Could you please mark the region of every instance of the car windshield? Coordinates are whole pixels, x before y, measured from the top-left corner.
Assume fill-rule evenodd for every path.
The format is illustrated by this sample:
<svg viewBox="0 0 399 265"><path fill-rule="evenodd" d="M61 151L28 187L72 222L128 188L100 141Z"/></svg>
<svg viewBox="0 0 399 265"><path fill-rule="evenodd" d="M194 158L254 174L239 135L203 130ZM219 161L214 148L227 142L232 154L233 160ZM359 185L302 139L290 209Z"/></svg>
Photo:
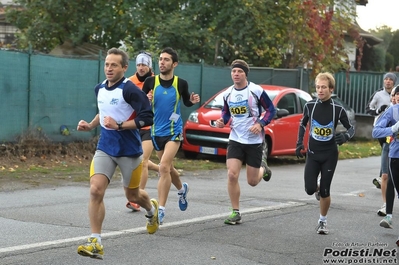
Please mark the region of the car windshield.
<svg viewBox="0 0 399 265"><path fill-rule="evenodd" d="M223 93L221 93L219 94L211 100L205 105L204 104L204 108L211 108L222 109L223 107ZM266 91L266 92L271 100L272 102L278 92L276 91Z"/></svg>

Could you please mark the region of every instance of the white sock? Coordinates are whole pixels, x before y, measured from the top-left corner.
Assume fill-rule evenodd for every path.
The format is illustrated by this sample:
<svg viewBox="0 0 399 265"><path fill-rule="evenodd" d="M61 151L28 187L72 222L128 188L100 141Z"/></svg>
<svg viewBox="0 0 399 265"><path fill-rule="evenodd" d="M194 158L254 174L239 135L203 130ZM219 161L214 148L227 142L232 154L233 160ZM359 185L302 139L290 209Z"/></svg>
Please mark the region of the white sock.
<svg viewBox="0 0 399 265"><path fill-rule="evenodd" d="M385 216L392 218L392 214L388 214Z"/></svg>
<svg viewBox="0 0 399 265"><path fill-rule="evenodd" d="M179 191L178 189L178 194L183 194L185 190L183 185L182 187Z"/></svg>
<svg viewBox="0 0 399 265"><path fill-rule="evenodd" d="M320 215L319 220L319 221L326 222L327 220L327 216L324 216Z"/></svg>
<svg viewBox="0 0 399 265"><path fill-rule="evenodd" d="M164 211L165 211L165 206L159 206L159 210Z"/></svg>
<svg viewBox="0 0 399 265"><path fill-rule="evenodd" d="M90 237L93 237L97 239L97 243L101 245L101 234L97 233L92 233Z"/></svg>

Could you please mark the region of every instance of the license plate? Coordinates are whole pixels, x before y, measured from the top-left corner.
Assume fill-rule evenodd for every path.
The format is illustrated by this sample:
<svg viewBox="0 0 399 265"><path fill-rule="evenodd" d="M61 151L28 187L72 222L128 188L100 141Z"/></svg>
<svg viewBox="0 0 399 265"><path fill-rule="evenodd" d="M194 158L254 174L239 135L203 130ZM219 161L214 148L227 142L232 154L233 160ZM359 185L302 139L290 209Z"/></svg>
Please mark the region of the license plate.
<svg viewBox="0 0 399 265"><path fill-rule="evenodd" d="M200 147L200 153L209 154L217 155L215 154L217 154L217 150L216 148L204 147Z"/></svg>

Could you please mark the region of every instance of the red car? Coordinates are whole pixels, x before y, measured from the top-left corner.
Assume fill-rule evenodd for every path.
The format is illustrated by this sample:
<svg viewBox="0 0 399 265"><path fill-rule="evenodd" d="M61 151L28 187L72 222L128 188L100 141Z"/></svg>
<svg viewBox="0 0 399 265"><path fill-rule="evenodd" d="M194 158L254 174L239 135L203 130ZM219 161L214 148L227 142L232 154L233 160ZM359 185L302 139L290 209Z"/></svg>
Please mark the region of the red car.
<svg viewBox="0 0 399 265"><path fill-rule="evenodd" d="M272 101L277 110L276 115L269 125L265 126L265 138L267 145L267 150L268 156L272 156L295 155L296 143L298 134L299 124L302 117L303 109L306 102L313 98L306 92L299 89L279 86L267 85L261 85ZM230 122L223 128L219 128L215 127L215 120L221 117L221 111L223 104L222 92L228 88L225 88L212 97L207 101L198 109L190 114L184 126L183 133L184 138L182 148L186 157L190 158L194 158L200 153L213 155L226 156L227 147L230 130ZM303 139L307 142L307 134ZM305 141L304 146L308 145Z"/></svg>

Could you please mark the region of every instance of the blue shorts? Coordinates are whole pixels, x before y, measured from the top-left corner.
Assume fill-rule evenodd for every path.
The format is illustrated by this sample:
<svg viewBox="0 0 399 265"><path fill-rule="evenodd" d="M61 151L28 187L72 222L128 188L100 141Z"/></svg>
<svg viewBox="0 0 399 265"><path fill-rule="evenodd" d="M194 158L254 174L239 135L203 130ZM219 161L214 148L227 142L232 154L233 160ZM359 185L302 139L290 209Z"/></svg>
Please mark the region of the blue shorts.
<svg viewBox="0 0 399 265"><path fill-rule="evenodd" d="M154 148L156 151L160 151L165 149L166 144L170 141L181 142L183 139L182 134L175 134L177 135L163 136L152 136L152 140Z"/></svg>

